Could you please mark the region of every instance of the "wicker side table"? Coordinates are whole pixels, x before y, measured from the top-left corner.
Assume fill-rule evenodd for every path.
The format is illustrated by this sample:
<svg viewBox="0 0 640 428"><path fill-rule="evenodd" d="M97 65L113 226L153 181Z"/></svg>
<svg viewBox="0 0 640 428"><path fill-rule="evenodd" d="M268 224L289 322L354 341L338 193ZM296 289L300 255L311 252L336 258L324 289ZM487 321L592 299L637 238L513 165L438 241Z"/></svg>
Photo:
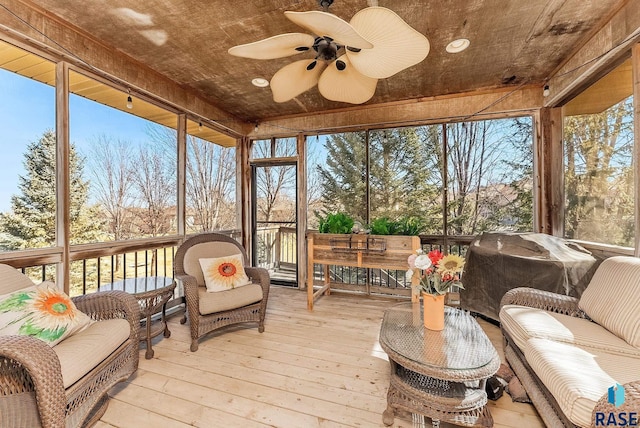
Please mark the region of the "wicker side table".
<svg viewBox="0 0 640 428"><path fill-rule="evenodd" d="M141 323L139 334L140 341L146 341L146 349L145 358L150 359L154 356L151 340L163 332L165 338L171 337L166 321L166 304L173 297L176 284L172 278L164 277L139 277L137 278L129 278L106 285L100 287L101 290L123 290L133 295L138 301L141 311L140 320L144 321L144 325ZM159 325L152 328L152 317L161 312L161 317Z"/></svg>
<svg viewBox="0 0 640 428"><path fill-rule="evenodd" d="M388 355L391 369L390 384L387 396L387 407L383 414L384 425L393 425L396 408L405 410L421 417L430 417L435 428L442 421L469 427L493 427L493 420L487 406L485 387L486 380L496 372L501 362L497 352L482 329L468 312L445 307L445 329L439 332L425 329L422 322L421 307L419 303L404 303L393 307L385 312L380 333L380 344Z"/></svg>

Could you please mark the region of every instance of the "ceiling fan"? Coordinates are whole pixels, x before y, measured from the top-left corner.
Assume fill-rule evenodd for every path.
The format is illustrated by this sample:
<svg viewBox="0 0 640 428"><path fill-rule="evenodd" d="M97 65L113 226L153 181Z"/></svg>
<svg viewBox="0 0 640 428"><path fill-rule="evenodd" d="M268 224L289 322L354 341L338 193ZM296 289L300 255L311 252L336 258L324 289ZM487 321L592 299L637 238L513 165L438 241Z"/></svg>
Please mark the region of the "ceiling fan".
<svg viewBox="0 0 640 428"><path fill-rule="evenodd" d="M252 43L235 46L228 50L230 55L255 59L274 59L307 52L315 52L315 58L296 61L283 67L275 73L270 82L274 101L286 102L317 85L321 95L329 100L357 104L365 103L374 95L378 79L387 78L426 59L430 46L426 37L411 27L394 12L386 8L374 6L360 10L348 22L326 11L333 0L318 0L325 11L292 12L286 11L285 16L298 25L310 31L313 35L302 33L290 33L278 35Z"/></svg>

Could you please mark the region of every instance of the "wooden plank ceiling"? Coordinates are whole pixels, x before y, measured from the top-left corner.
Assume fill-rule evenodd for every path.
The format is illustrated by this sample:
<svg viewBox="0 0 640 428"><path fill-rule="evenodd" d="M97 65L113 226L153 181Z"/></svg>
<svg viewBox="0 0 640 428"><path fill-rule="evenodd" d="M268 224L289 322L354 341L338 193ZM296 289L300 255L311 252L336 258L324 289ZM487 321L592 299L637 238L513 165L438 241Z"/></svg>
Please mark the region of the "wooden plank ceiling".
<svg viewBox="0 0 640 428"><path fill-rule="evenodd" d="M230 47L289 32L306 32L284 17L284 11L320 10L317 0L174 0L170 1L138 0L133 3L127 0L22 0L27 4L43 9L75 29L82 31L192 90L216 106L248 122L299 114L307 114L349 106L326 100L314 88L285 103L274 102L269 88L255 88L250 81L257 76L270 79L278 69L296 60L311 57L310 53L274 60L256 60L233 57L226 52ZM423 62L379 82L374 96L367 105L505 87L514 87L524 83L542 84L564 60L626 0L532 0L528 1L476 0L425 1L419 0L335 0L329 11L348 21L358 11L372 4L391 9L430 41L431 51ZM467 37L472 45L460 54L448 54L444 48L451 40Z"/></svg>

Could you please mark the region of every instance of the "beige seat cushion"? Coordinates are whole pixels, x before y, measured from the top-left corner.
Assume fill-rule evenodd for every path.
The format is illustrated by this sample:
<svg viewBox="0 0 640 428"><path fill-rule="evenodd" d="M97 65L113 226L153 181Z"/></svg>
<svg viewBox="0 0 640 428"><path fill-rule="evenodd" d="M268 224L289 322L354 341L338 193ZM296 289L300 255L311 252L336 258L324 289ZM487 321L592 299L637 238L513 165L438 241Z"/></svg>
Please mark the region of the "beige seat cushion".
<svg viewBox="0 0 640 428"><path fill-rule="evenodd" d="M510 336L520 349L523 349L530 338L542 338L599 349L612 353L624 355L630 355L640 357L640 349L632 346L622 339L616 336L601 326L589 320L518 305L506 305L501 309L499 317L502 327Z"/></svg>
<svg viewBox="0 0 640 428"><path fill-rule="evenodd" d="M591 319L634 346L640 348L640 310L638 310L638 296L640 296L640 259L634 257L618 256L609 258L603 261L596 271L589 284L579 300L579 306Z"/></svg>
<svg viewBox="0 0 640 428"><path fill-rule="evenodd" d="M128 321L123 319L111 319L92 323L85 329L69 337L53 347L60 361L64 387L67 388L81 378L110 355L130 336L130 325Z"/></svg>
<svg viewBox="0 0 640 428"><path fill-rule="evenodd" d="M523 350L528 363L555 398L563 412L573 423L581 427L590 427L593 410L597 402L615 383L624 384L637 379L640 372L640 359L628 356L610 354L604 351L543 339L529 339Z"/></svg>
<svg viewBox="0 0 640 428"><path fill-rule="evenodd" d="M204 315L223 311L242 307L260 301L263 297L263 293L261 285L252 283L248 285L225 291L217 292L207 292L205 287L198 287L199 301L199 312Z"/></svg>

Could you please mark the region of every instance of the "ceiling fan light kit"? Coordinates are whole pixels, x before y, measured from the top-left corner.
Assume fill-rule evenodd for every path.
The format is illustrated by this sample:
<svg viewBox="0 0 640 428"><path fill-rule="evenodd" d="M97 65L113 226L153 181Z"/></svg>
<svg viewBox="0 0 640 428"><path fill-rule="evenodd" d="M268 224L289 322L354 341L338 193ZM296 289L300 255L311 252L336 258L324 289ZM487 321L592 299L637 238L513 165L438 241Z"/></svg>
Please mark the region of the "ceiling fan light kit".
<svg viewBox="0 0 640 428"><path fill-rule="evenodd" d="M314 34L294 33L282 34L252 43L231 47L228 52L235 56L256 59L274 59L312 51L315 58L297 61L281 68L272 78L270 84L275 102L286 102L317 85L321 95L329 100L354 104L364 103L373 97L379 79L387 78L424 60L429 52L430 46L426 37L411 27L394 12L386 8L374 6L366 8L356 13L349 23L330 13L317 11L301 12L285 12L285 17ZM333 1L324 1L325 5L330 5Z"/></svg>

